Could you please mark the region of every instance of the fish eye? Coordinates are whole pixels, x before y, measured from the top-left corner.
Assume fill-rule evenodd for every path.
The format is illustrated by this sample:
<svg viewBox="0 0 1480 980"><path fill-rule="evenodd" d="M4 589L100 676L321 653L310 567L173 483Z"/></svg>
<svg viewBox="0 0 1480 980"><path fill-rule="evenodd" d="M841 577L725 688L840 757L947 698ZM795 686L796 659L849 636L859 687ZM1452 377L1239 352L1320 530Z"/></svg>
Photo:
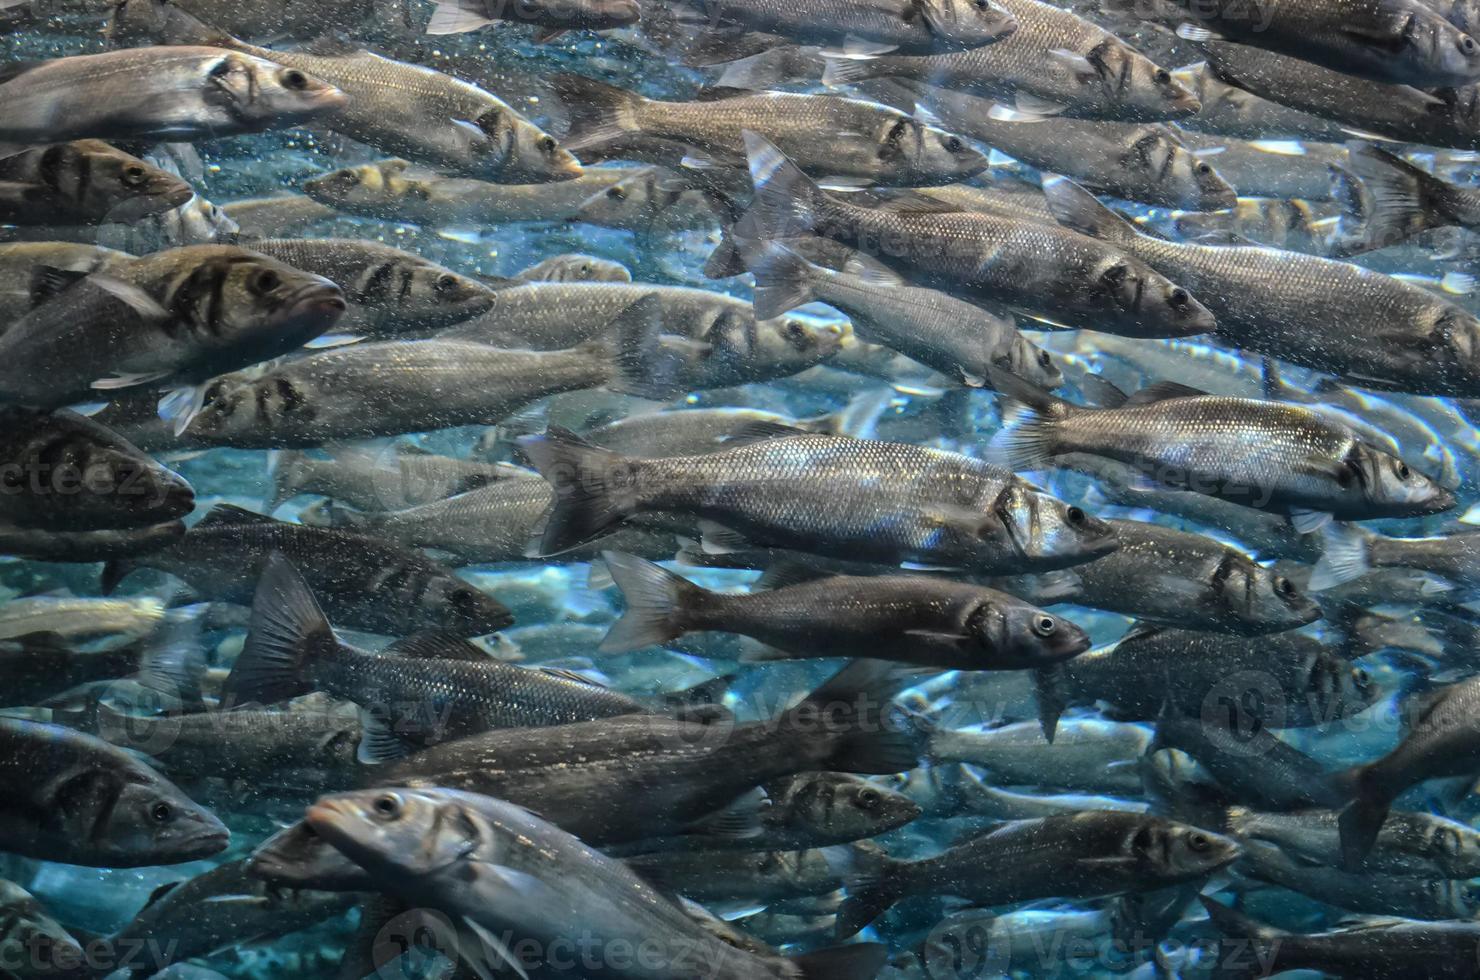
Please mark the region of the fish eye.
<svg viewBox="0 0 1480 980"><path fill-rule="evenodd" d="M1066 511L1066 517L1067 523L1074 527L1078 527L1084 525L1087 519L1085 512L1077 506L1069 506Z"/></svg>
<svg viewBox="0 0 1480 980"><path fill-rule="evenodd" d="M1053 363L1051 355L1046 350L1040 350L1038 353L1038 359L1041 365L1045 368L1053 368Z"/></svg>
<svg viewBox="0 0 1480 980"><path fill-rule="evenodd" d="M1355 668L1352 672L1352 679L1357 688L1364 691L1370 686L1370 676L1366 670L1361 668Z"/></svg>
<svg viewBox="0 0 1480 980"><path fill-rule="evenodd" d="M1472 37L1466 34L1461 36L1459 45L1463 53L1468 55L1474 53L1476 49L1476 43Z"/></svg>
<svg viewBox="0 0 1480 980"><path fill-rule="evenodd" d="M539 146L541 150L548 154L553 154L557 148L557 142L552 136L546 135L539 140Z"/></svg>
<svg viewBox="0 0 1480 980"><path fill-rule="evenodd" d="M609 198L616 201L624 201L627 196L627 192L622 188L618 186L613 186L607 190L606 195Z"/></svg>
<svg viewBox="0 0 1480 980"><path fill-rule="evenodd" d="M1404 462L1398 461L1395 466L1395 471L1399 479L1405 481L1411 478L1412 472L1409 466Z"/></svg>
<svg viewBox="0 0 1480 980"><path fill-rule="evenodd" d="M278 289L282 284L282 280L278 273L270 269L263 269L254 276L250 287L253 292L260 296L264 296Z"/></svg>
<svg viewBox="0 0 1480 980"><path fill-rule="evenodd" d="M985 10L989 9L989 4L988 0L975 0L975 5L977 9L985 11Z"/></svg>
<svg viewBox="0 0 1480 980"><path fill-rule="evenodd" d="M865 789L858 794L857 801L859 808L866 810L871 810L877 808L881 800L881 796L876 790L870 789Z"/></svg>
<svg viewBox="0 0 1480 980"><path fill-rule="evenodd" d="M123 181L127 184L135 186L144 183L147 177L147 169L141 165L135 164L127 167L123 172Z"/></svg>
<svg viewBox="0 0 1480 980"><path fill-rule="evenodd" d="M168 823L173 819L174 813L173 807L169 803L161 801L154 804L150 810L150 817L157 824L164 824Z"/></svg>
<svg viewBox="0 0 1480 980"><path fill-rule="evenodd" d="M391 819L400 815L403 805L401 797L397 794L387 793L376 798L371 805L375 814L381 817Z"/></svg>
<svg viewBox="0 0 1480 980"><path fill-rule="evenodd" d="M457 278L450 274L443 274L438 279L436 283L436 288L439 292L448 293L455 291L459 287L459 282Z"/></svg>
<svg viewBox="0 0 1480 980"><path fill-rule="evenodd" d="M1297 594L1297 589L1291 581L1283 576L1278 576L1274 581L1276 591L1283 596L1292 597Z"/></svg>
<svg viewBox="0 0 1480 980"><path fill-rule="evenodd" d="M1188 835L1187 842L1189 849L1200 854L1211 849L1212 845L1212 841L1205 834L1195 832Z"/></svg>
<svg viewBox="0 0 1480 980"><path fill-rule="evenodd" d="M957 136L951 136L946 140L945 145L946 150L953 154L960 153L963 149L963 143Z"/></svg>
<svg viewBox="0 0 1480 980"><path fill-rule="evenodd" d="M1196 171L1198 174L1206 176L1212 173L1212 167L1208 164L1204 162L1200 162L1197 164Z"/></svg>
<svg viewBox="0 0 1480 980"><path fill-rule="evenodd" d="M1172 81L1170 73L1165 69L1157 69L1154 75L1154 80L1157 84L1166 85Z"/></svg>
<svg viewBox="0 0 1480 980"><path fill-rule="evenodd" d="M1035 618L1032 625L1033 630L1036 635L1045 638L1052 636L1056 632L1057 626L1057 621L1052 617L1047 615L1043 615Z"/></svg>
<svg viewBox="0 0 1480 980"><path fill-rule="evenodd" d="M1103 283L1112 288L1116 288L1125 282L1129 274L1129 266L1122 262L1113 265L1106 269L1102 276Z"/></svg>
<svg viewBox="0 0 1480 980"><path fill-rule="evenodd" d="M290 90L297 91L302 91L308 88L308 77L301 71L290 69L281 75L281 80L284 87Z"/></svg>
<svg viewBox="0 0 1480 980"><path fill-rule="evenodd" d="M1175 308L1181 308L1187 306L1190 300L1190 296L1185 289L1178 287L1174 287L1169 294L1168 301L1171 306Z"/></svg>

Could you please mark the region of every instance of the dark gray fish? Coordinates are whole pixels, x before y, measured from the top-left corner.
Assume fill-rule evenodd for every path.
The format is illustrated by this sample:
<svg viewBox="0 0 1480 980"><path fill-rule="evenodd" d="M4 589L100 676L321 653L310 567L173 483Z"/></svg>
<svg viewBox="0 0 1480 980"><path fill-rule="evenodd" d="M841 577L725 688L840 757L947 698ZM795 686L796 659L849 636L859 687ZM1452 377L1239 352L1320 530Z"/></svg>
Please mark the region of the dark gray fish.
<svg viewBox="0 0 1480 980"><path fill-rule="evenodd" d="M935 287L965 298L1010 307L1065 327L1079 326L1139 337L1187 336L1213 331L1214 316L1186 291L1125 252L1075 232L1033 221L978 212L963 212L943 203L937 214L916 206L905 210L864 208L827 194L763 137L750 132L746 137L756 194L747 219L747 236L771 240L815 232L875 255L919 286Z"/></svg>
<svg viewBox="0 0 1480 980"><path fill-rule="evenodd" d="M1445 181L1370 143L1350 142L1348 169L1361 181L1366 199L1360 221L1360 248L1373 249L1394 246L1427 230L1447 227L1480 228L1480 192ZM1351 243L1344 243L1349 254L1355 248Z"/></svg>
<svg viewBox="0 0 1480 980"><path fill-rule="evenodd" d="M1279 930L1259 922L1206 896L1201 901L1215 927L1231 940L1226 941L1219 955L1237 950L1243 953L1243 963L1253 970L1256 955L1264 973L1309 969L1337 977L1401 980L1416 976L1457 980L1474 976L1474 960L1480 950L1480 926L1468 921L1424 922L1389 919L1316 934L1299 934Z"/></svg>
<svg viewBox="0 0 1480 980"><path fill-rule="evenodd" d="M99 141L86 140L40 147L0 159L0 222L11 224L97 224L132 221L185 205L195 192L183 179Z"/></svg>
<svg viewBox="0 0 1480 980"><path fill-rule="evenodd" d="M465 636L478 636L504 629L513 617L500 603L415 551L351 533L282 522L229 505L217 505L176 544L141 558L108 563L103 571L103 591L110 592L130 573L145 566L178 576L209 599L250 605L263 569L274 553L280 552L309 577L309 585L326 600L328 615L344 625L401 637L421 629L447 629Z"/></svg>
<svg viewBox="0 0 1480 980"><path fill-rule="evenodd" d="M1480 832L1458 821L1428 813L1402 812L1394 814L1385 822L1373 850L1365 857L1360 870L1378 875L1440 879L1465 879L1480 874ZM1228 812L1228 831L1240 838L1268 842L1301 859L1333 867L1342 863L1338 811L1313 810L1290 813L1263 813L1236 806Z"/></svg>
<svg viewBox="0 0 1480 980"><path fill-rule="evenodd" d="M667 643L691 632L720 631L740 633L766 645L764 649L747 652L747 659L760 660L848 656L866 648L872 657L949 670L1013 670L1045 667L1072 658L1090 647L1089 637L1073 623L994 590L938 578L891 576L860 578L839 576L787 583L773 572L771 586L742 596L708 591L644 559L607 550L603 557L624 597L627 608L600 646L604 652L624 652Z"/></svg>
<svg viewBox="0 0 1480 980"><path fill-rule="evenodd" d="M84 954L81 943L64 927L27 891L12 881L0 879L0 959L9 964L33 963L42 964L82 963Z"/></svg>
<svg viewBox="0 0 1480 980"><path fill-rule="evenodd" d="M890 719L890 698L903 684L893 668L881 662L859 660L809 695L800 705L766 722L736 724L722 717L697 721L665 715L630 715L559 727L501 730L435 746L377 770L376 780L383 785L450 788L496 795L536 810L561 827L596 845L678 835L772 780L815 770L884 774L911 769L920 754L920 736ZM829 711L827 726L808 721L819 708Z"/></svg>
<svg viewBox="0 0 1480 980"><path fill-rule="evenodd" d="M1346 165L1347 155L1343 144L1285 139L1247 139L1224 135L1213 135L1182 128L1177 131L1177 139L1197 159L1217 169L1218 174L1242 195L1324 201L1337 195L1333 187L1332 167Z"/></svg>
<svg viewBox="0 0 1480 980"><path fill-rule="evenodd" d="M94 532L143 530L180 519L194 510L195 496L190 484L100 423L66 410L45 411L16 407L0 407L0 517L1 537L17 538L12 544L24 544L28 532ZM47 547L44 537L37 544Z"/></svg>
<svg viewBox="0 0 1480 980"><path fill-rule="evenodd" d="M1240 846L1229 838L1150 815L1117 811L1083 811L1076 814L1004 823L932 857L915 861L887 860L879 870L853 877L848 896L838 914L838 938L853 935L903 898L924 893L958 896L980 906L1006 905L1045 897L1086 898L1149 890L1201 879L1237 859Z"/></svg>
<svg viewBox="0 0 1480 980"><path fill-rule="evenodd" d="M1278 847L1257 841L1244 842L1242 858L1236 868L1239 874L1290 889L1330 905L1361 914L1395 916L1409 919L1436 920L1472 919L1480 908L1480 898L1468 882L1445 878L1398 876L1365 869L1359 874L1310 863L1287 854Z"/></svg>
<svg viewBox="0 0 1480 980"><path fill-rule="evenodd" d="M245 869L247 873L274 886L293 889L304 888L336 892L368 891L373 889L374 883L368 873L336 849L303 820L283 829L262 843L246 861Z"/></svg>
<svg viewBox="0 0 1480 980"><path fill-rule="evenodd" d="M133 257L123 252L93 244L79 244L59 242L14 242L0 245L0 334L14 321L28 313L38 303L35 288L40 272L51 268L73 273L115 272L133 263Z"/></svg>
<svg viewBox="0 0 1480 980"><path fill-rule="evenodd" d="M547 436L522 441L525 452L555 489L556 502L542 538L542 552L554 555L591 540L619 522L643 513L668 512L712 522L735 534L709 533L716 541L739 535L751 543L886 564L919 563L980 570L1048 570L1082 562L1114 549L1114 537L1103 522L1034 489L1008 472L957 454L911 446L833 436L779 434L708 455L649 460L625 457L592 446L565 430L552 430Z"/></svg>
<svg viewBox="0 0 1480 980"><path fill-rule="evenodd" d="M1205 64L1199 63L1173 72L1174 77L1196 94L1202 105L1198 113L1179 122L1181 128L1208 134L1250 140L1273 138L1321 140L1340 143L1350 135L1340 124L1315 114L1292 109L1222 80Z"/></svg>
<svg viewBox="0 0 1480 980"><path fill-rule="evenodd" d="M186 529L182 521L170 521L165 523L132 529L80 531L56 531L0 524L0 554L46 562L86 564L135 557L162 548L182 536Z"/></svg>
<svg viewBox="0 0 1480 980"><path fill-rule="evenodd" d="M5 851L42 860L99 867L121 868L186 862L212 856L225 848L230 835L219 820L183 795L179 789L126 752L96 738L54 726L13 719L0 719L0 769L11 788L0 810L0 845Z"/></svg>
<svg viewBox="0 0 1480 980"><path fill-rule="evenodd" d="M417 634L377 654L341 642L303 577L280 552L268 559L253 604L253 614L245 645L221 691L227 704L275 703L316 691L354 702L361 707L362 738L358 755L363 763L377 763L406 755L410 750L497 728L525 728L572 723L648 711L640 702L577 676L500 663L457 636L439 632Z"/></svg>

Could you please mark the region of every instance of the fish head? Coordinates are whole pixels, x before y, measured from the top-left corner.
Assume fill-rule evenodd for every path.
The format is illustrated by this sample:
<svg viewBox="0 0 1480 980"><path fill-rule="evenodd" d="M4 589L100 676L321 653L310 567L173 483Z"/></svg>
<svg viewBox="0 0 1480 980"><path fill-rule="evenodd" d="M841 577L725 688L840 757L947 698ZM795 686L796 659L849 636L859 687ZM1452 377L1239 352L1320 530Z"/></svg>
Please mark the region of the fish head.
<svg viewBox="0 0 1480 980"><path fill-rule="evenodd" d="M444 573L433 576L422 592L421 605L429 619L426 626L449 630L466 637L481 636L499 631L512 624L513 618L508 609L492 597L458 578Z"/></svg>
<svg viewBox="0 0 1480 980"><path fill-rule="evenodd" d="M844 345L845 331L839 323L797 315L786 315L769 320L756 321L757 346L752 353L760 362L786 374L794 374L827 360L839 352Z"/></svg>
<svg viewBox="0 0 1480 980"><path fill-rule="evenodd" d="M429 876L460 862L484 844L484 826L456 801L440 794L412 790L380 789L339 794L320 798L305 814L305 822L315 833L367 871Z"/></svg>
<svg viewBox="0 0 1480 980"><path fill-rule="evenodd" d="M983 537L1000 528L1023 561L1022 571L1049 571L1076 565L1110 553L1119 546L1113 526L1084 512L1081 508L1034 489L1022 481L1014 480L993 505L991 519L983 526Z"/></svg>
<svg viewBox="0 0 1480 980"><path fill-rule="evenodd" d="M91 831L91 835L106 841L119 853L148 864L172 864L209 857L225 849L231 837L227 828L211 813L184 796L178 789L160 779L125 779L119 787L111 808Z"/></svg>
<svg viewBox="0 0 1480 980"><path fill-rule="evenodd" d="M478 316L491 308L494 302L494 290L485 284L429 262L415 262L400 268L392 281L398 283L396 304L404 315L422 325L435 327L450 326Z"/></svg>
<svg viewBox="0 0 1480 980"><path fill-rule="evenodd" d="M106 223L129 223L156 214L184 206L196 195L191 185L180 177L128 154L105 147L99 152L88 153L83 162L87 169L88 178L82 207L91 212L106 215ZM65 148L55 146L48 149L47 153Z"/></svg>
<svg viewBox="0 0 1480 980"><path fill-rule="evenodd" d="M676 201L681 192L663 191L659 186L659 171L654 170L630 176L591 196L578 207L570 221L599 225L603 227L632 230L648 227L657 220L659 215Z"/></svg>
<svg viewBox="0 0 1480 980"><path fill-rule="evenodd" d="M481 139L475 138L474 152L484 163L489 172L489 178L506 183L548 183L574 179L584 173L580 162L551 135L505 105L487 109L471 126L482 134Z"/></svg>
<svg viewBox="0 0 1480 980"><path fill-rule="evenodd" d="M917 16L924 20L941 51L964 50L982 46L1005 38L1016 32L1019 26L1016 17L1001 5L990 0L906 0L904 17L907 21Z"/></svg>
<svg viewBox="0 0 1480 980"><path fill-rule="evenodd" d="M1131 173L1137 173L1149 184L1158 188L1162 203L1167 206L1205 212L1233 208L1237 202L1237 193L1211 165L1186 148L1174 132L1165 125L1150 124L1129 130L1119 162Z"/></svg>
<svg viewBox="0 0 1480 980"><path fill-rule="evenodd" d="M174 292L170 306L177 320L186 324L205 349L226 353L235 361L217 370L233 370L241 366L241 356L254 363L292 351L328 330L348 308L342 289L328 279L302 271L274 259L234 247L204 246L177 251L183 265L195 261Z"/></svg>
<svg viewBox="0 0 1480 980"><path fill-rule="evenodd" d="M1435 856L1446 877L1457 879L1473 877L1475 868L1480 867L1480 832L1458 821L1446 820L1436 820L1427 825L1426 850Z"/></svg>
<svg viewBox="0 0 1480 980"><path fill-rule="evenodd" d="M202 386L200 405L189 418L184 431L189 437L210 443L218 440L227 442L252 436L261 426L271 430L311 424L313 418L315 401L294 380L281 376L251 378L241 374L232 374L213 379Z"/></svg>
<svg viewBox="0 0 1480 980"><path fill-rule="evenodd" d="M202 197L195 195L182 206L154 216L164 241L175 246L183 246L224 242L240 232L240 227L224 210Z"/></svg>
<svg viewBox="0 0 1480 980"><path fill-rule="evenodd" d="M1474 38L1431 9L1419 5L1408 11L1398 31L1397 58L1412 65L1416 72L1436 85L1447 84L1461 85L1480 77L1480 45Z"/></svg>
<svg viewBox="0 0 1480 980"><path fill-rule="evenodd" d="M1126 844L1139 865L1151 875L1162 880L1187 880L1211 873L1235 861L1241 854L1241 846L1231 838L1189 825L1155 818L1143 820Z"/></svg>
<svg viewBox="0 0 1480 980"><path fill-rule="evenodd" d="M244 126L261 129L290 125L332 112L348 104L349 97L338 88L300 69L285 67L263 59L233 52L223 55L210 69L208 99L224 109Z"/></svg>
<svg viewBox="0 0 1480 980"><path fill-rule="evenodd" d="M1455 507L1458 500L1453 492L1399 458L1364 444L1357 444L1352 450L1347 465L1341 474L1344 488L1356 483L1374 509L1396 515L1419 515L1439 513Z"/></svg>
<svg viewBox="0 0 1480 980"><path fill-rule="evenodd" d="M856 147L864 158L853 163L854 167L871 171L876 167L881 168L879 175L883 183L939 183L943 180L965 179L983 172L989 167L989 158L958 136L903 115L889 115L884 118L876 135L876 147Z"/></svg>
<svg viewBox="0 0 1480 980"><path fill-rule="evenodd" d="M787 798L798 821L834 840L860 840L881 834L905 825L920 815L922 810L916 803L900 793L861 777L845 774L821 773L806 778Z"/></svg>
<svg viewBox="0 0 1480 980"><path fill-rule="evenodd" d="M331 207L358 209L392 208L401 197L406 196L424 199L428 194L423 183L403 177L410 164L407 160L391 159L357 167L345 168L311 179L303 184L304 193L317 202Z"/></svg>
<svg viewBox="0 0 1480 980"><path fill-rule="evenodd" d="M1321 607L1285 576L1240 555L1231 555L1215 570L1213 583L1223 606L1238 619L1245 629L1255 634L1284 631L1312 623L1323 617Z"/></svg>
<svg viewBox="0 0 1480 980"><path fill-rule="evenodd" d="M1015 331L1004 355L996 359L1000 366L1012 374L1045 389L1052 390L1064 385L1064 376L1048 351L1039 347L1022 334Z"/></svg>
<svg viewBox="0 0 1480 980"><path fill-rule="evenodd" d="M1014 657L1021 669L1033 669L1070 659L1090 649L1091 639L1081 627L1069 620L1049 613L1028 603L987 601L983 603L968 621L969 627L986 649ZM995 618L1001 625L996 627L990 622Z"/></svg>
<svg viewBox="0 0 1480 980"><path fill-rule="evenodd" d="M1313 717L1320 721L1341 719L1358 713L1375 703L1382 693L1365 669L1354 665L1337 653L1322 649L1301 665L1305 676L1296 678L1289 688L1298 692Z"/></svg>
<svg viewBox="0 0 1480 980"><path fill-rule="evenodd" d="M1127 330L1135 330L1140 337L1182 337L1210 333L1217 327L1213 314L1187 291L1137 259L1123 253L1108 252L1092 270L1092 289L1102 304L1123 322Z"/></svg>
<svg viewBox="0 0 1480 980"><path fill-rule="evenodd" d="M1098 73L1097 81L1103 88L1109 101L1128 117L1148 121L1181 119L1195 115L1201 110L1202 103L1197 95L1168 71L1117 39L1111 38L1094 48L1086 58Z"/></svg>
<svg viewBox="0 0 1480 980"><path fill-rule="evenodd" d="M281 887L338 890L342 886L355 887L364 886L366 875L362 869L322 837L305 821L299 821L276 834L257 848L247 860L245 870L250 875Z"/></svg>

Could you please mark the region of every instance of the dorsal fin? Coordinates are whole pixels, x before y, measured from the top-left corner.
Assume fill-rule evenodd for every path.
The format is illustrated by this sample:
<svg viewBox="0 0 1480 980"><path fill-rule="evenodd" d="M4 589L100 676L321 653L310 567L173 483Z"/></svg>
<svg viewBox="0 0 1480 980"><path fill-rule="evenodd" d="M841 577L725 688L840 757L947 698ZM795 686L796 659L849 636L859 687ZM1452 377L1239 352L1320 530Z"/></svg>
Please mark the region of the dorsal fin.
<svg viewBox="0 0 1480 980"><path fill-rule="evenodd" d="M608 685L571 669L550 667L537 667L532 669L536 671L558 679L574 682L604 690L609 690Z"/></svg>
<svg viewBox="0 0 1480 980"><path fill-rule="evenodd" d="M425 630L401 639L387 648L386 652L413 659L431 659L487 662L491 659L486 652L461 636L441 630Z"/></svg>
<svg viewBox="0 0 1480 980"><path fill-rule="evenodd" d="M1196 397L1206 397L1207 393L1198 389L1172 381L1160 381L1148 386L1132 395L1126 401L1126 405L1145 405L1168 400Z"/></svg>
<svg viewBox="0 0 1480 980"><path fill-rule="evenodd" d="M814 434L795 426L780 422L765 420L754 420L743 423L732 435L723 441L726 449L774 439Z"/></svg>
<svg viewBox="0 0 1480 980"><path fill-rule="evenodd" d="M274 525L282 523L274 518L231 504L216 504L195 527L217 527L247 524L266 525Z"/></svg>

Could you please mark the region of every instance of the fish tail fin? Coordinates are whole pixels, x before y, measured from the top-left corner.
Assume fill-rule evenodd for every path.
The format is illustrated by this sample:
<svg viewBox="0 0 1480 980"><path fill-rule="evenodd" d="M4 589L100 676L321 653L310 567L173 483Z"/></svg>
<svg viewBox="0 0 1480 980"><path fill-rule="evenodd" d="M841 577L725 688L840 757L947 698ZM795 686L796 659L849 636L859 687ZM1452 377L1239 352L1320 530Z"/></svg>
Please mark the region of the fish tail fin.
<svg viewBox="0 0 1480 980"><path fill-rule="evenodd" d="M1359 869L1376 842L1379 833L1389 813L1392 801L1391 795L1378 786L1367 768L1362 767L1337 776L1333 781L1336 785L1346 784L1352 787L1353 799L1341 812L1338 820L1340 836L1342 866L1350 872Z"/></svg>
<svg viewBox="0 0 1480 980"><path fill-rule="evenodd" d="M1040 468L1058 452L1055 444L1057 424L1074 412L1075 407L1037 385L995 367L988 367L991 385L1000 394L998 399L1003 425L988 446L989 457L1014 470L1030 470Z"/></svg>
<svg viewBox="0 0 1480 980"><path fill-rule="evenodd" d="M1366 216L1365 239L1371 247L1381 247L1403 241L1427 229L1443 227L1453 222L1445 213L1444 203L1450 192L1445 183L1413 165L1369 143L1353 140L1349 145L1349 168L1363 183L1368 195L1370 211Z"/></svg>
<svg viewBox="0 0 1480 980"><path fill-rule="evenodd" d="M115 45L128 45L146 42L169 46L199 45L232 49L240 46L240 42L226 32L208 24L178 6L171 0L122 0L116 4L107 35Z"/></svg>
<svg viewBox="0 0 1480 980"><path fill-rule="evenodd" d="M1063 713L1068 706L1068 696L1064 689L1065 679L1063 670L1058 665L1037 670L1033 672L1036 702L1041 729L1047 741L1052 744L1056 735L1057 725Z"/></svg>
<svg viewBox="0 0 1480 980"><path fill-rule="evenodd" d="M281 552L276 552L268 559L255 594L247 637L237 661L223 687L222 700L236 704L253 703L272 704L309 692L305 669L318 656L337 647L338 642L328 620L302 576Z"/></svg>
<svg viewBox="0 0 1480 980"><path fill-rule="evenodd" d="M678 376L679 362L665 354L662 344L662 332L664 324L663 299L656 293L637 300L613 320L599 343L604 346L616 376L609 384L613 389L637 396L662 399L677 394L680 386Z"/></svg>
<svg viewBox="0 0 1480 980"><path fill-rule="evenodd" d="M748 130L743 133L750 172L755 191L748 217L759 238L768 239L784 238L811 233L818 222L820 206L825 203L825 195L821 188L773 144L760 135Z"/></svg>
<svg viewBox="0 0 1480 980"><path fill-rule="evenodd" d="M847 882L848 895L836 912L835 939L842 940L852 937L878 918L906 894L906 876L901 871L906 862L891 859L885 866L868 873L851 876Z"/></svg>
<svg viewBox="0 0 1480 980"><path fill-rule="evenodd" d="M626 652L663 644L681 636L687 631L684 622L684 611L705 595L705 590L655 563L624 553L607 551L602 556L626 602L626 608L597 649L606 653Z"/></svg>
<svg viewBox="0 0 1480 980"><path fill-rule="evenodd" d="M776 242L762 242L747 259L747 265L755 278L754 303L757 319L766 320L773 319L816 299L816 280L822 270L788 248Z"/></svg>
<svg viewBox="0 0 1480 980"><path fill-rule="evenodd" d="M1370 570L1370 547L1377 535L1357 525L1332 523L1321 530L1323 550L1313 570L1308 586L1309 592L1323 591L1360 578Z"/></svg>
<svg viewBox="0 0 1480 980"><path fill-rule="evenodd" d="M541 537L540 547L544 556L559 554L593 539L638 510L637 483L637 462L592 445L568 430L553 425L545 435L522 438L518 443L534 466L554 488L555 501Z"/></svg>
<svg viewBox="0 0 1480 980"><path fill-rule="evenodd" d="M872 943L859 943L820 949L790 957L790 961L800 975L800 980L857 980L861 978L876 976L884 967L888 959L888 948L882 944Z"/></svg>
<svg viewBox="0 0 1480 980"><path fill-rule="evenodd" d="M647 100L633 92L574 73L558 73L552 80L555 96L570 115L570 128L562 142L567 149L574 151L610 142L642 129L636 112Z"/></svg>
<svg viewBox="0 0 1480 980"><path fill-rule="evenodd" d="M267 511L271 513L298 494L303 484L304 462L305 456L302 452L293 450L273 450L268 452L267 471L273 488L272 494L267 503Z"/></svg>
<svg viewBox="0 0 1480 980"><path fill-rule="evenodd" d="M889 662L874 660L857 660L825 682L786 715L806 741L797 748L814 756L821 769L862 774L893 774L914 768L923 752L927 736L898 712L892 698L919 672Z"/></svg>
<svg viewBox="0 0 1480 980"><path fill-rule="evenodd" d="M205 647L201 641L202 618L206 608L204 604L170 610L156 640L140 659L138 679L143 686L166 697L177 698L184 705L201 705L203 698L203 683L207 670Z"/></svg>
<svg viewBox="0 0 1480 980"><path fill-rule="evenodd" d="M874 56L863 54L848 54L840 52L828 52L823 55L824 65L821 80L823 87L836 88L852 85L878 77L878 70L870 63L876 60Z"/></svg>
<svg viewBox="0 0 1480 980"><path fill-rule="evenodd" d="M430 36L442 36L473 32L496 22L484 13L484 5L466 0L436 0L435 8L424 32Z"/></svg>
<svg viewBox="0 0 1480 980"><path fill-rule="evenodd" d="M103 596L111 596L122 582L133 572L142 566L130 559L112 559L104 563L101 574L100 591Z"/></svg>

